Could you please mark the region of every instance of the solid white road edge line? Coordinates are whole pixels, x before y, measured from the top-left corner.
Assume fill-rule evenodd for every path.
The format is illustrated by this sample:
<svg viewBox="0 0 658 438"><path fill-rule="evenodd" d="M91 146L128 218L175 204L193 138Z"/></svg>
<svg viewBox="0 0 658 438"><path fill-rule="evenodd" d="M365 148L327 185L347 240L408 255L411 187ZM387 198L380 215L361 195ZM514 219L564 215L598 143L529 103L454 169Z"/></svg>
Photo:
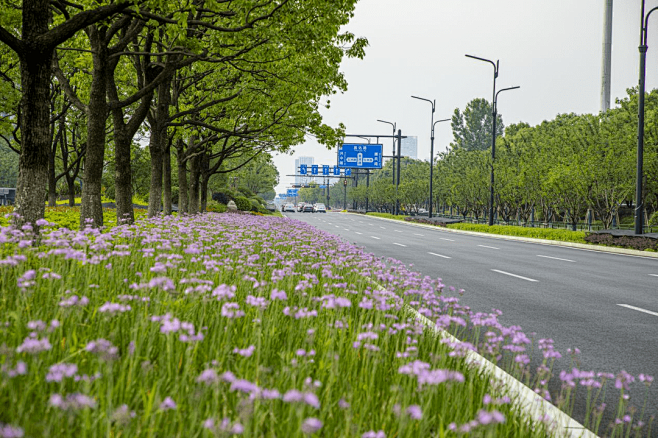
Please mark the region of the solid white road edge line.
<svg viewBox="0 0 658 438"><path fill-rule="evenodd" d="M443 255L437 254L432 252L428 252L428 254L439 257L447 259L451 259L451 257Z"/></svg>
<svg viewBox="0 0 658 438"><path fill-rule="evenodd" d="M651 311L641 308L625 304L616 304L619 306L634 310L648 314L656 316L658 316L658 312L655 312Z"/></svg>
<svg viewBox="0 0 658 438"><path fill-rule="evenodd" d="M538 282L538 280L533 279L525 277L500 270L492 269L491 271L506 275L514 277L528 281L533 282Z"/></svg>
<svg viewBox="0 0 658 438"><path fill-rule="evenodd" d="M403 244L398 243L392 243L395 245L403 247L404 247L408 246Z"/></svg>
<svg viewBox="0 0 658 438"><path fill-rule="evenodd" d="M554 257L542 255L537 255L537 257L546 258L556 260L570 262L574 262L575 264L575 261L573 260L566 259Z"/></svg>
<svg viewBox="0 0 658 438"><path fill-rule="evenodd" d="M464 359L467 364L471 364L479 368L494 380L508 393L514 404L532 420L539 421L536 419L547 415L552 419L552 423L555 427L555 436L562 436L570 438L599 438L595 434L552 404L541 397L521 382L476 352L465 348L465 355ZM412 316L441 338L449 338L452 343L462 343L458 339L438 327L430 320L419 313L412 307L405 305L404 309ZM378 290L385 290L382 286L370 278L366 277Z"/></svg>

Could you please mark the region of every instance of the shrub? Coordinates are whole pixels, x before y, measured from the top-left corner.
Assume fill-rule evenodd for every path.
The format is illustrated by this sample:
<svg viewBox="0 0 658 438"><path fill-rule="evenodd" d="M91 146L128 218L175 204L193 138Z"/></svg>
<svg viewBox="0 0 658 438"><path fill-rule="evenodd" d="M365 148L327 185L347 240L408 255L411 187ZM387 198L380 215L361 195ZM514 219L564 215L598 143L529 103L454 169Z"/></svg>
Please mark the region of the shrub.
<svg viewBox="0 0 658 438"><path fill-rule="evenodd" d="M227 193L223 191L219 191L212 194L212 200L225 205L232 199Z"/></svg>
<svg viewBox="0 0 658 438"><path fill-rule="evenodd" d="M254 197L255 195L255 193L249 189L245 187L241 187L237 189L237 191L246 197Z"/></svg>
<svg viewBox="0 0 658 438"><path fill-rule="evenodd" d="M207 204L207 206L206 210L211 212L222 213L227 211L227 206L223 203L218 202L214 200L209 200Z"/></svg>
<svg viewBox="0 0 658 438"><path fill-rule="evenodd" d="M239 211L251 211L252 205L251 201L247 198L243 196L239 196L234 199L234 201Z"/></svg>
<svg viewBox="0 0 658 438"><path fill-rule="evenodd" d="M648 225L651 226L658 226L658 211L657 211L653 213L650 218L649 221Z"/></svg>
<svg viewBox="0 0 658 438"><path fill-rule="evenodd" d="M658 240L646 237L626 236L614 236L610 234L603 234L593 233L586 236L585 240L589 243L633 249L643 251L647 250L652 251L658 250Z"/></svg>
<svg viewBox="0 0 658 438"><path fill-rule="evenodd" d="M585 238L586 232L563 230L515 226L501 225L490 226L483 224L471 224L459 223L457 224L448 224L447 228L495 234L501 235L518 236L561 241L582 243L586 243Z"/></svg>

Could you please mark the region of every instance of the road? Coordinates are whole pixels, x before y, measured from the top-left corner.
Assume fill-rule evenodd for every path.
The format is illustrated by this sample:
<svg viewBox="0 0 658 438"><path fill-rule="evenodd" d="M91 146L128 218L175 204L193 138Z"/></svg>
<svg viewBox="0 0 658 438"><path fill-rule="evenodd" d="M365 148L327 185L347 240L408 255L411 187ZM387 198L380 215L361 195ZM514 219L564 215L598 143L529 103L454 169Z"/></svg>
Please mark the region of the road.
<svg viewBox="0 0 658 438"><path fill-rule="evenodd" d="M658 259L623 255L454 233L439 229L420 227L402 222L387 221L372 217L338 213L319 214L303 213L285 213L288 217L306 222L380 256L391 257L413 266L413 270L434 278L441 278L444 284L467 291L459 300L474 311L489 312L494 308L504 312L499 319L503 325L520 325L526 334L536 333L536 339L551 338L564 358L555 365L557 369L567 368L571 365L566 349L576 347L581 350L581 370L617 373L622 369L635 376L642 373L657 377L657 382L653 385L647 411L655 416L658 411ZM639 388L630 392L631 399L636 405L644 401L644 390ZM608 405L617 403L608 396ZM574 411L574 418L579 419L579 413Z"/></svg>

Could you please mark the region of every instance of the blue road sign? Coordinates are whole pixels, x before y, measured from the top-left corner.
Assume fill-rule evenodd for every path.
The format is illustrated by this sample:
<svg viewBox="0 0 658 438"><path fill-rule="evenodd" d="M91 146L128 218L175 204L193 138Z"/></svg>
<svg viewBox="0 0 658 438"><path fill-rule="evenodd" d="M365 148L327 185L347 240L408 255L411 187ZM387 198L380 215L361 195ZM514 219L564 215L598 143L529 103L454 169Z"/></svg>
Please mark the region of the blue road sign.
<svg viewBox="0 0 658 438"><path fill-rule="evenodd" d="M328 188L327 187L327 185L320 185L319 188L324 189Z"/></svg>
<svg viewBox="0 0 658 438"><path fill-rule="evenodd" d="M287 189L287 197L294 197L298 196L298 189Z"/></svg>
<svg viewBox="0 0 658 438"><path fill-rule="evenodd" d="M308 171L307 165L305 164L301 164L300 166L300 170L299 170L301 175L307 175Z"/></svg>
<svg viewBox="0 0 658 438"><path fill-rule="evenodd" d="M311 168L311 174L314 175L318 175L318 165L312 165Z"/></svg>
<svg viewBox="0 0 658 438"><path fill-rule="evenodd" d="M328 176L330 173L330 166L328 165L323 165L322 168L322 174L326 176Z"/></svg>
<svg viewBox="0 0 658 438"><path fill-rule="evenodd" d="M338 152L338 167L345 168L382 169L382 154L383 148L381 144L343 144Z"/></svg>
<svg viewBox="0 0 658 438"><path fill-rule="evenodd" d="M345 176L351 176L351 170L350 168L346 168L344 172L345 174Z"/></svg>
<svg viewBox="0 0 658 438"><path fill-rule="evenodd" d="M333 168L333 175L338 176L340 176L341 172L339 167L336 165L334 165Z"/></svg>

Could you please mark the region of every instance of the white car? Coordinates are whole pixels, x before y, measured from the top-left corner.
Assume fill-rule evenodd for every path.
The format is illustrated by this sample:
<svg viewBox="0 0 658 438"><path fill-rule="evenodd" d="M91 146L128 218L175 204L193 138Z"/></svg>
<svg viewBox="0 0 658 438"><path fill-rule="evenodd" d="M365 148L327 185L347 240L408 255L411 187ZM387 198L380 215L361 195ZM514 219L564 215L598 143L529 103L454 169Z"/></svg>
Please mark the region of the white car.
<svg viewBox="0 0 658 438"><path fill-rule="evenodd" d="M285 205L283 211L286 212L296 212L294 204L293 204L290 203Z"/></svg>
<svg viewBox="0 0 658 438"><path fill-rule="evenodd" d="M325 205L321 203L319 203L314 205L314 209L313 212L316 213L327 213Z"/></svg>

